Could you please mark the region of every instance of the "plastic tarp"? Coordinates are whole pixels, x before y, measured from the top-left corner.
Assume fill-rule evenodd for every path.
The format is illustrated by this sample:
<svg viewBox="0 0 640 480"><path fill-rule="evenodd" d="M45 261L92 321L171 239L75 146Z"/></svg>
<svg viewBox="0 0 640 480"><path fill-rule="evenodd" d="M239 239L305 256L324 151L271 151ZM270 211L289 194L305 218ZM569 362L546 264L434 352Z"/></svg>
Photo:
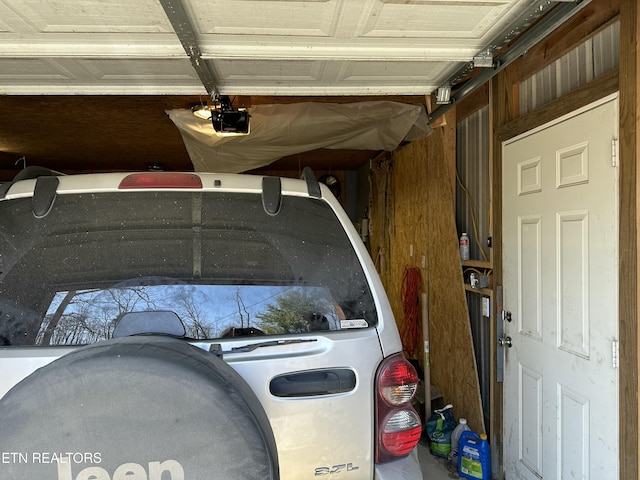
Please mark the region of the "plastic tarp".
<svg viewBox="0 0 640 480"><path fill-rule="evenodd" d="M404 141L411 141L423 137L430 131L427 114L423 106L389 101L371 101L344 104L308 102L291 104L261 105L250 108L250 134L238 136L221 136L214 131L211 121L199 119L188 109L170 110L166 112L180 131L195 171L209 172L238 173L268 165L282 157L322 148L393 151Z"/></svg>

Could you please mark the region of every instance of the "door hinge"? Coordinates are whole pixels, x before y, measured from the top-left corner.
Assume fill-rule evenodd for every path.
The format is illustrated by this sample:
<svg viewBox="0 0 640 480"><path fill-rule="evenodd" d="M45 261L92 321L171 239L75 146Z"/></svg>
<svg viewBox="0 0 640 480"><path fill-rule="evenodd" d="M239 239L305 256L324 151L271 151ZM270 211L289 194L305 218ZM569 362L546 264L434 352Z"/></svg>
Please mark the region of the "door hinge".
<svg viewBox="0 0 640 480"><path fill-rule="evenodd" d="M619 364L619 342L617 339L613 339L615 340L612 340L612 368L617 369Z"/></svg>
<svg viewBox="0 0 640 480"><path fill-rule="evenodd" d="M611 161L612 167L617 167L618 161L618 140L614 138L611 142Z"/></svg>

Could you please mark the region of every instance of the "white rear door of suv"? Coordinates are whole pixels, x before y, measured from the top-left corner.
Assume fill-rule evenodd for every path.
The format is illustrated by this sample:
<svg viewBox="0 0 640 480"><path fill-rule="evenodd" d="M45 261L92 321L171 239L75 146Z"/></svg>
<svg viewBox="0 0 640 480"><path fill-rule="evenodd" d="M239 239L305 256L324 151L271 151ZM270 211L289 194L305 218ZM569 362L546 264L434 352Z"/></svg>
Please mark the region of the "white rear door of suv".
<svg viewBox="0 0 640 480"><path fill-rule="evenodd" d="M413 451L421 432L420 420L410 404L418 381L414 370L404 357L391 310L367 252L340 206L327 189L314 181L252 176L179 173L144 173L45 177L17 182L0 192L0 343L0 398L0 413L16 412L9 436L3 427L0 450L19 454L8 461L10 478L30 478L57 473L59 480L122 478L202 478L203 471L211 471L211 478L277 478L296 480L311 478L420 480L421 476ZM216 373L193 376L199 368ZM42 433L34 443L33 431Z"/></svg>

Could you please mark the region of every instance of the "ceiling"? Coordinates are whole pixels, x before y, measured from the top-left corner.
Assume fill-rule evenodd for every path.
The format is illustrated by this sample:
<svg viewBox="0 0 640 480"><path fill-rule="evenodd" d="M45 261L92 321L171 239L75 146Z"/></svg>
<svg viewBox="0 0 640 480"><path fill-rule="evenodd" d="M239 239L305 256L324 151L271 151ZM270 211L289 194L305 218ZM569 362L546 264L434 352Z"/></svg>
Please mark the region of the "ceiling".
<svg viewBox="0 0 640 480"><path fill-rule="evenodd" d="M7 0L0 1L0 180L10 178L21 165L41 165L65 172L144 169L157 162L167 169L184 170L193 169L180 135L164 111L210 102L211 87L206 89L193 61L214 79L216 92L234 98L236 106L307 101L342 102L382 99L424 104L425 97L452 80L482 52L493 52L522 31L523 26L551 2L538 0ZM377 152L323 150L303 153L282 159L267 168L274 170L298 170L307 164L319 170L356 168ZM171 21L173 7L183 7L188 20L180 36ZM197 50L185 51L184 31L191 35Z"/></svg>

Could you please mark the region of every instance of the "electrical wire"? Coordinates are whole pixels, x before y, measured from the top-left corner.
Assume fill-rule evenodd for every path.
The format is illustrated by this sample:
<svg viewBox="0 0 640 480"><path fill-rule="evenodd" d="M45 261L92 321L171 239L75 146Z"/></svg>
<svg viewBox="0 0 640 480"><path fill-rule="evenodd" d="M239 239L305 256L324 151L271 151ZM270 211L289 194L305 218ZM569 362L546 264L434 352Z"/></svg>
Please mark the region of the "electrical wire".
<svg viewBox="0 0 640 480"><path fill-rule="evenodd" d="M485 261L489 261L481 244L478 239L478 234L476 218L472 198L470 193L460 178L459 174L456 168L456 179L458 184L463 191L466 195L470 211L473 227L475 243L476 243L482 256Z"/></svg>
<svg viewBox="0 0 640 480"><path fill-rule="evenodd" d="M492 269L490 268L485 268L481 269L477 268L472 268L466 267L464 272L474 272L480 275L484 275L488 276L492 274Z"/></svg>
<svg viewBox="0 0 640 480"><path fill-rule="evenodd" d="M401 291L404 317L401 329L401 338L404 349L409 358L418 359L420 354L420 345L421 329L419 323L419 310L420 269L413 267L406 267L404 273Z"/></svg>

